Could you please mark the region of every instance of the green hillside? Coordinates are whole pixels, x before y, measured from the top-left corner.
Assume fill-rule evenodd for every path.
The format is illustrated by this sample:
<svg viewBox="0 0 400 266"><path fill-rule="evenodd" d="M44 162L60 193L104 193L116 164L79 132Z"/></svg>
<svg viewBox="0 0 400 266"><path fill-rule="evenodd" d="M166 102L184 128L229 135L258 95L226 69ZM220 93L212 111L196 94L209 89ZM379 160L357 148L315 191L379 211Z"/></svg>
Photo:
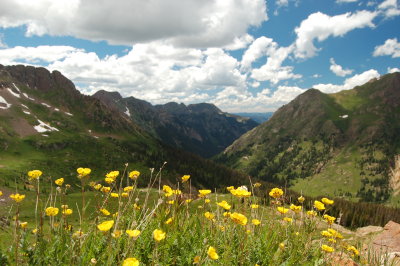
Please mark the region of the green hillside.
<svg viewBox="0 0 400 266"><path fill-rule="evenodd" d="M352 89L328 95L314 89L310 89L274 113L271 119L245 134L218 156L216 160L266 181L277 183L312 196L327 195L372 202L387 202L400 206L400 200L395 187L391 186L398 179L391 182L390 170L395 164L395 157L400 151L400 73L392 73Z"/></svg>

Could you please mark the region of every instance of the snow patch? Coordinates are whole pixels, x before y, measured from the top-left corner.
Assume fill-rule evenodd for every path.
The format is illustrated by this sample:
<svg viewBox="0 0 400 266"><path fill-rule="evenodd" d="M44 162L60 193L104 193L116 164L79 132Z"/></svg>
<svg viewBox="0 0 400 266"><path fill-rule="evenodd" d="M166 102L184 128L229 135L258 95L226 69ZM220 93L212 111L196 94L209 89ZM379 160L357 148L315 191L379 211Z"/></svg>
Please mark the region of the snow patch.
<svg viewBox="0 0 400 266"><path fill-rule="evenodd" d="M41 103L42 105L47 107L50 108L51 108L51 106L45 103Z"/></svg>
<svg viewBox="0 0 400 266"><path fill-rule="evenodd" d="M339 116L339 117L344 119L349 117L348 116L347 114L345 115Z"/></svg>
<svg viewBox="0 0 400 266"><path fill-rule="evenodd" d="M14 92L9 88L6 89L14 96L18 98L20 98L20 95Z"/></svg>
<svg viewBox="0 0 400 266"><path fill-rule="evenodd" d="M100 137L96 136L92 136L97 139Z"/></svg>
<svg viewBox="0 0 400 266"><path fill-rule="evenodd" d="M57 108L53 109L56 111L61 111Z"/></svg>
<svg viewBox="0 0 400 266"><path fill-rule="evenodd" d="M26 105L22 104L21 105L21 106L27 109L29 109Z"/></svg>
<svg viewBox="0 0 400 266"><path fill-rule="evenodd" d="M35 126L34 127L36 131L40 133L50 131L60 131L56 128L52 127L48 125L42 121L38 119L39 125Z"/></svg>
<svg viewBox="0 0 400 266"><path fill-rule="evenodd" d="M0 106L0 109L9 109L7 108L11 107L11 103L10 105L1 95L0 97L0 104L3 104L7 106L3 107L5 106Z"/></svg>
<svg viewBox="0 0 400 266"><path fill-rule="evenodd" d="M28 97L30 96L25 93L22 93L24 97L25 97L30 100L34 101L35 99L30 97Z"/></svg>
<svg viewBox="0 0 400 266"><path fill-rule="evenodd" d="M68 112L66 112L64 113L70 116L72 116L74 115Z"/></svg>
<svg viewBox="0 0 400 266"><path fill-rule="evenodd" d="M20 93L21 93L19 89L15 84L16 83L12 83L15 89Z"/></svg>
<svg viewBox="0 0 400 266"><path fill-rule="evenodd" d="M131 116L130 113L129 109L126 107L126 111L124 113L128 116L130 117Z"/></svg>
<svg viewBox="0 0 400 266"><path fill-rule="evenodd" d="M32 114L28 111L23 110L24 113L29 115Z"/></svg>
<svg viewBox="0 0 400 266"><path fill-rule="evenodd" d="M46 134L42 134L42 136L47 137L48 137L50 136Z"/></svg>

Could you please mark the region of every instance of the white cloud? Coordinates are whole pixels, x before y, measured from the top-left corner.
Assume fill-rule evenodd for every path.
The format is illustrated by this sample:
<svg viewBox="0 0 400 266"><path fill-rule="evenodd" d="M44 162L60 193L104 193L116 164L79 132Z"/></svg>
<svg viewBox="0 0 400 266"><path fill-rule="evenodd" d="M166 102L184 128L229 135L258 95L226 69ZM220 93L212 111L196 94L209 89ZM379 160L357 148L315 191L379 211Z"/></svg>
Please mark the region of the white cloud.
<svg viewBox="0 0 400 266"><path fill-rule="evenodd" d="M360 74L358 74L346 79L342 85L326 84L317 84L312 87L326 93L334 93L343 90L348 90L353 88L356 86L362 85L374 78L378 78L380 76L378 72L374 69L370 69L370 70L364 72Z"/></svg>
<svg viewBox="0 0 400 266"><path fill-rule="evenodd" d="M288 6L288 2L290 1L286 0L276 0L276 4L278 7L287 6Z"/></svg>
<svg viewBox="0 0 400 266"><path fill-rule="evenodd" d="M297 35L295 43L295 56L298 58L309 58L315 56L318 50L314 45L314 40L323 41L329 37L332 36L336 37L344 35L350 31L359 28L370 27L374 27L372 20L377 16L377 12L363 11L359 11L355 13L349 13L333 16L329 16L320 12L314 13L308 16L308 18L302 21L299 27L294 28Z"/></svg>
<svg viewBox="0 0 400 266"><path fill-rule="evenodd" d="M396 68L392 68L388 67L387 72L390 73L400 72L400 69L395 67Z"/></svg>
<svg viewBox="0 0 400 266"><path fill-rule="evenodd" d="M0 12L0 27L6 28L27 25L26 35L40 35L47 34L55 36L66 35L92 40L105 40L112 44L121 44L130 45L141 42L148 42L156 40L167 40L175 45L187 47L222 47L230 44L234 44L237 39L246 38L248 27L258 26L267 19L266 10L266 2L262 0L171 0L155 0L151 1L133 0L100 1L94 0L60 0L56 1L50 0L20 1L12 0L2 0Z"/></svg>
<svg viewBox="0 0 400 266"><path fill-rule="evenodd" d="M354 70L347 69L343 69L341 65L336 64L333 58L330 58L330 64L331 62L330 69L334 74L338 76L343 77L347 75L350 75L353 71Z"/></svg>
<svg viewBox="0 0 400 266"><path fill-rule="evenodd" d="M384 44L379 46L376 46L373 53L373 56L383 56L388 55L394 58L400 57L400 44L397 40L397 38L392 38L394 39L390 39L386 40Z"/></svg>
<svg viewBox="0 0 400 266"><path fill-rule="evenodd" d="M314 78L318 78L323 77L319 74L315 74L311 76Z"/></svg>
<svg viewBox="0 0 400 266"><path fill-rule="evenodd" d="M244 71L250 69L253 62L262 57L267 55L271 55L273 51L275 51L277 47L277 44L270 38L268 38L264 36L257 38L249 47L242 56L241 67Z"/></svg>
<svg viewBox="0 0 400 266"><path fill-rule="evenodd" d="M378 9L382 11L387 18L395 16L400 15L400 10L397 3L397 0L384 0L378 7Z"/></svg>

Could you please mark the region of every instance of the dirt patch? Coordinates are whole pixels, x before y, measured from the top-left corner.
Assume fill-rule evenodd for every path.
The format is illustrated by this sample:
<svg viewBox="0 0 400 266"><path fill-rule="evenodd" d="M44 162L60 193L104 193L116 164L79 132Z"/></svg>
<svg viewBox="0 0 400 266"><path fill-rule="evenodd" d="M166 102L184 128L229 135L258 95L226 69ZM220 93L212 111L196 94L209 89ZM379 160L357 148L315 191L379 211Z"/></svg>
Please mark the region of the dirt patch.
<svg viewBox="0 0 400 266"><path fill-rule="evenodd" d="M11 121L11 124L16 133L22 137L24 137L36 134L38 133L33 127L33 126L28 123L28 121L22 118L16 118Z"/></svg>

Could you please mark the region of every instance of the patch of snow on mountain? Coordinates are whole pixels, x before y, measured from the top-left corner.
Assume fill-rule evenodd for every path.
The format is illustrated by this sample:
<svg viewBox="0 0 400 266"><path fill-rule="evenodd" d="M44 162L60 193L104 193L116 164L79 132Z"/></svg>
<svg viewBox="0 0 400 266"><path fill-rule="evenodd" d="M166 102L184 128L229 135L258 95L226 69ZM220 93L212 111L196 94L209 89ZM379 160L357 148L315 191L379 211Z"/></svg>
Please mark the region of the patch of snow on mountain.
<svg viewBox="0 0 400 266"><path fill-rule="evenodd" d="M24 113L30 115L30 112L28 111L23 110Z"/></svg>
<svg viewBox="0 0 400 266"><path fill-rule="evenodd" d="M41 103L42 105L47 107L50 108L51 108L51 106L45 103Z"/></svg>
<svg viewBox="0 0 400 266"><path fill-rule="evenodd" d="M27 109L29 109L26 105L22 104L21 105L21 106Z"/></svg>
<svg viewBox="0 0 400 266"><path fill-rule="evenodd" d="M24 97L25 97L30 100L34 101L36 99L32 99L34 98L28 97L30 96L25 93L22 93Z"/></svg>
<svg viewBox="0 0 400 266"><path fill-rule="evenodd" d="M70 116L72 116L74 115L68 112L66 112L64 113Z"/></svg>
<svg viewBox="0 0 400 266"><path fill-rule="evenodd" d="M15 89L20 93L21 93L19 89L15 84L16 83L12 83Z"/></svg>
<svg viewBox="0 0 400 266"><path fill-rule="evenodd" d="M20 95L14 92L9 88L6 89L14 96L18 98L20 98Z"/></svg>
<svg viewBox="0 0 400 266"><path fill-rule="evenodd" d="M124 113L130 117L131 116L130 113L129 109L126 107L126 111Z"/></svg>
<svg viewBox="0 0 400 266"><path fill-rule="evenodd" d="M5 106L0 106L0 109L7 109L12 105L10 104L1 96L0 97L0 104L3 104L7 106L3 107Z"/></svg>
<svg viewBox="0 0 400 266"><path fill-rule="evenodd" d="M344 119L349 117L347 116L349 115L341 115L343 116L339 116L339 117Z"/></svg>
<svg viewBox="0 0 400 266"><path fill-rule="evenodd" d="M35 126L34 127L37 132L41 133L49 131L60 131L56 128L52 127L48 125L42 121L38 119L39 125Z"/></svg>

